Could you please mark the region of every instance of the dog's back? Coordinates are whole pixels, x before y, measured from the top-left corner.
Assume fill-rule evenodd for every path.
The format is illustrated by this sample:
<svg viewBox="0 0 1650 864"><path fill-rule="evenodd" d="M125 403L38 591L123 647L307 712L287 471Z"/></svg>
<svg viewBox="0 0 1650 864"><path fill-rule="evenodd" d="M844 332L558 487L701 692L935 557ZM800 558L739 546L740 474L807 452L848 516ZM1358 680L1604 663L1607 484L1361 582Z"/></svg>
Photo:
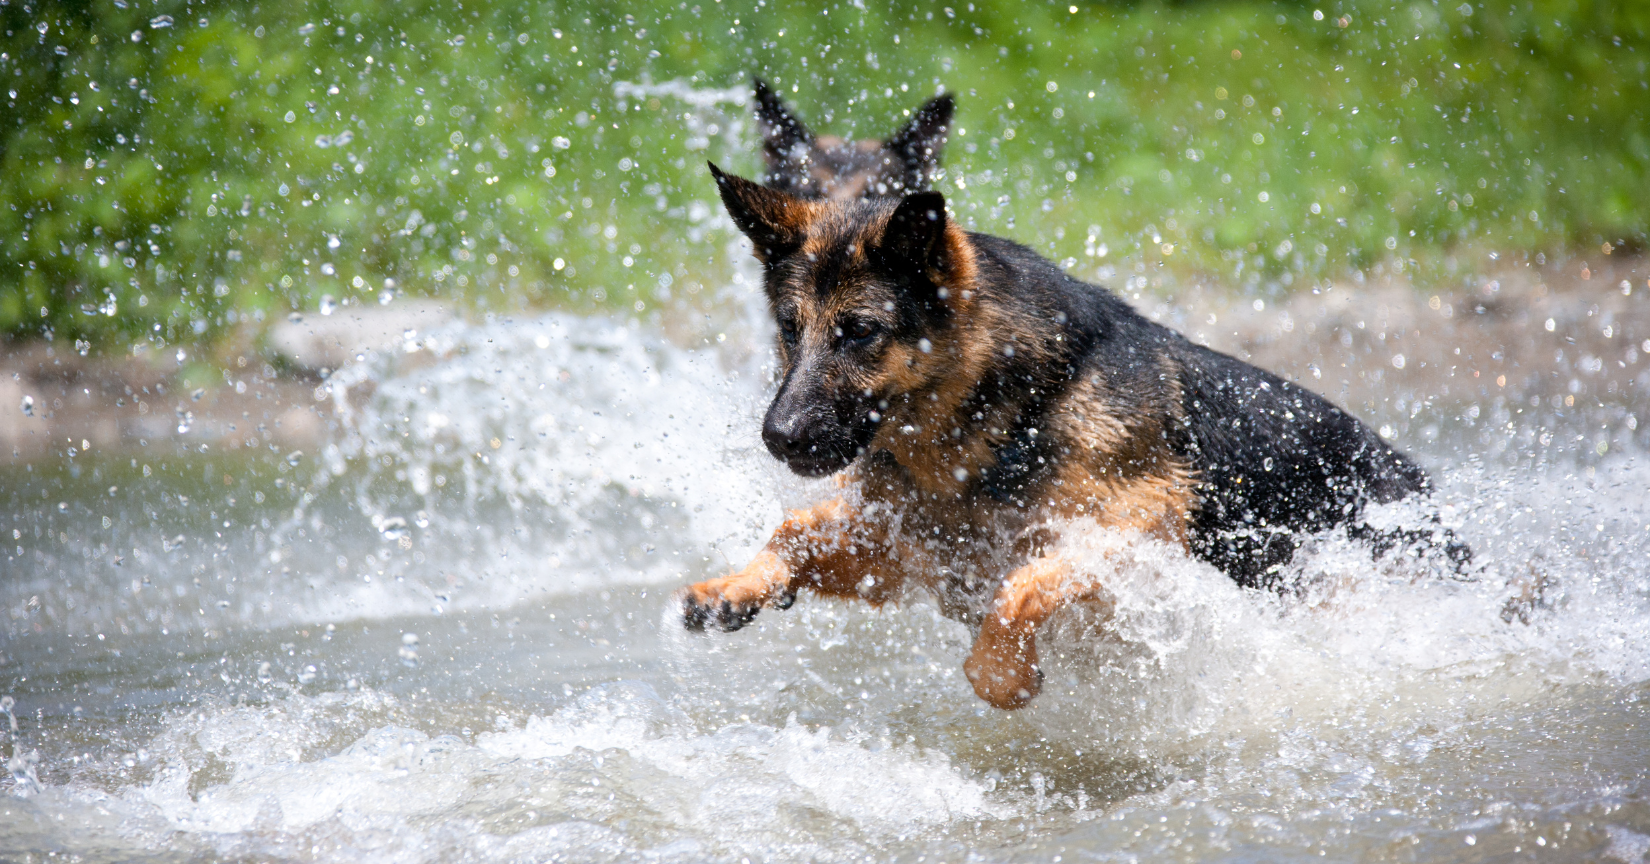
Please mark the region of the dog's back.
<svg viewBox="0 0 1650 864"><path fill-rule="evenodd" d="M1040 310L1022 320L1059 322L1061 341L1070 347L1064 380L1040 380L1050 410L1059 410L1062 400L1081 399L1088 380L1106 381L1104 400L1110 414L1119 418L1169 416L1162 430L1171 452L1185 464L1198 489L1187 540L1191 551L1247 587L1271 586L1307 535L1344 526L1382 553L1394 546L1441 545L1458 571L1471 553L1445 532L1424 529L1376 531L1361 522L1368 505L1390 503L1432 490L1428 474L1410 458L1386 443L1365 424L1312 391L1235 358L1189 341L1182 335L1145 318L1109 290L1074 279L1031 250L1006 240L977 234L970 237L981 252L986 279L1013 286L1014 299ZM996 468L997 491L1015 497L1038 480L1029 463L1039 455L1026 447L1009 447L1009 463ZM1059 443L1047 440L1038 447L1045 452ZM1032 418L1027 426L1050 425Z"/></svg>
<svg viewBox="0 0 1650 864"><path fill-rule="evenodd" d="M1280 567L1290 561L1304 534L1357 522L1368 504L1385 504L1431 490L1430 477L1412 459L1383 442L1368 426L1312 391L1236 359L1177 337L1172 349L1182 369L1185 409L1201 419L1187 425L1184 445L1198 469L1202 482L1202 503L1193 518L1192 551L1249 587L1270 582Z"/></svg>

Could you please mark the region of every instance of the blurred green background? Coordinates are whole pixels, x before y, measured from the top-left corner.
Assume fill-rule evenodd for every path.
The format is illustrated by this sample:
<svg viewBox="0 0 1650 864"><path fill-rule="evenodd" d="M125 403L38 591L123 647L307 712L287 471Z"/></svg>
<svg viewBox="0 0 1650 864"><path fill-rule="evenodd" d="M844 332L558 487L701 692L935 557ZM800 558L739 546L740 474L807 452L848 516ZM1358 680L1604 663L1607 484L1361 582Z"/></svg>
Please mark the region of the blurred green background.
<svg viewBox="0 0 1650 864"><path fill-rule="evenodd" d="M960 97L942 187L966 224L1023 241L1092 278L1103 267L1155 263L1253 292L1281 293L1367 267L1405 268L1432 282L1467 279L1494 256L1643 250L1650 209L1650 4L1552 0L1465 2L908 3L882 7L701 0L629 4L476 0L437 2L9 1L0 4L0 332L119 344L134 339L209 340L332 297L373 303L385 291L455 298L472 309L603 308L635 312L703 303L730 278L734 250L702 162L709 156L746 175L759 169L745 94L752 72L769 77L817 131L881 137L941 87Z"/></svg>

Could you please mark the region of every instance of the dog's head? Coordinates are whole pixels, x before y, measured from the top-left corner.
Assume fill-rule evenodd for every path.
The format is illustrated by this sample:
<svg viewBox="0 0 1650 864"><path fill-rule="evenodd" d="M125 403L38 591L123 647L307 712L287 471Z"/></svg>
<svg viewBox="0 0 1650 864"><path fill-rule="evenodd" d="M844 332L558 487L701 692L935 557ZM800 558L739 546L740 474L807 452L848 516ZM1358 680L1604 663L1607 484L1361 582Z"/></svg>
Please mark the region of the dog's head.
<svg viewBox="0 0 1650 864"><path fill-rule="evenodd" d="M801 198L844 200L864 197L897 196L927 189L937 167L954 109L953 97L941 94L925 103L902 128L884 141L869 139L851 142L831 136L816 136L790 112L778 95L760 78L754 80L757 100L756 115L764 143L765 185Z"/></svg>
<svg viewBox="0 0 1650 864"><path fill-rule="evenodd" d="M763 439L770 452L799 474L817 478L845 467L866 451L887 418L903 413L918 396L955 373L953 352L958 321L967 316L970 292L957 288L970 283L974 255L963 231L948 220L942 194L922 191L905 197L839 201L809 201L723 173L713 164L710 168L731 218L753 243L756 256L764 265L766 294L777 325L781 384L763 422Z"/></svg>

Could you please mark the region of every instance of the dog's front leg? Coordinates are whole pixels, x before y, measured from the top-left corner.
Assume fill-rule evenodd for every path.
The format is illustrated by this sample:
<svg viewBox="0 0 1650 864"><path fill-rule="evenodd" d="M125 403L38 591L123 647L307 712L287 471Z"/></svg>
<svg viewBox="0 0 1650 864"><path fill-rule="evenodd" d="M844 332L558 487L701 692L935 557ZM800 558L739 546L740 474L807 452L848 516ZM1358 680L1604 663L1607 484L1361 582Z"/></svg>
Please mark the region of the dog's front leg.
<svg viewBox="0 0 1650 864"><path fill-rule="evenodd" d="M894 595L910 563L892 553L886 530L861 518L861 514L840 498L805 510L793 511L748 566L737 573L692 585L680 591L685 627L700 631L708 624L723 630L737 630L750 621L764 605L787 608L803 586L826 596L853 597L879 604Z"/></svg>
<svg viewBox="0 0 1650 864"><path fill-rule="evenodd" d="M984 619L970 655L964 665L965 674L978 696L997 708L1012 709L1025 706L1039 693L1042 677L1035 641L1035 630L1066 602L1094 597L1099 586L1078 579L1069 561L1059 557L1040 557L1010 573L998 591Z"/></svg>

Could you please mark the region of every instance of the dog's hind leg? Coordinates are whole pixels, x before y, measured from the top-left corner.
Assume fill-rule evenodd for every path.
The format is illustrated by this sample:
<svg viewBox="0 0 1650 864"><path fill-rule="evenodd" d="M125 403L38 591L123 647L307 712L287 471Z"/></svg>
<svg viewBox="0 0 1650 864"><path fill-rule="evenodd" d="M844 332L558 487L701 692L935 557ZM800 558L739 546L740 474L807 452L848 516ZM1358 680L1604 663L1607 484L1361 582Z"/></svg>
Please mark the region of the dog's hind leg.
<svg viewBox="0 0 1650 864"><path fill-rule="evenodd" d="M1500 612L1501 619L1509 625L1516 620L1525 626L1530 625L1540 611L1551 611L1562 596L1562 585L1557 577L1551 575L1540 555L1528 562L1526 575L1509 580L1507 587L1517 592L1506 599Z"/></svg>
<svg viewBox="0 0 1650 864"><path fill-rule="evenodd" d="M1436 561L1455 576L1467 580L1475 578L1472 549L1466 542L1459 539L1451 528L1443 527L1435 514L1426 526L1378 528L1367 523L1350 524L1346 529L1347 537L1367 544L1376 559L1380 559L1395 551L1407 557Z"/></svg>
<svg viewBox="0 0 1650 864"><path fill-rule="evenodd" d="M723 630L737 630L750 621L764 605L788 608L801 587L828 596L860 599L879 605L895 595L907 575L920 565L924 555L892 540L883 525L863 519L858 511L839 498L805 510L793 511L749 565L737 573L692 585L679 592L686 628L700 631L708 624Z"/></svg>

